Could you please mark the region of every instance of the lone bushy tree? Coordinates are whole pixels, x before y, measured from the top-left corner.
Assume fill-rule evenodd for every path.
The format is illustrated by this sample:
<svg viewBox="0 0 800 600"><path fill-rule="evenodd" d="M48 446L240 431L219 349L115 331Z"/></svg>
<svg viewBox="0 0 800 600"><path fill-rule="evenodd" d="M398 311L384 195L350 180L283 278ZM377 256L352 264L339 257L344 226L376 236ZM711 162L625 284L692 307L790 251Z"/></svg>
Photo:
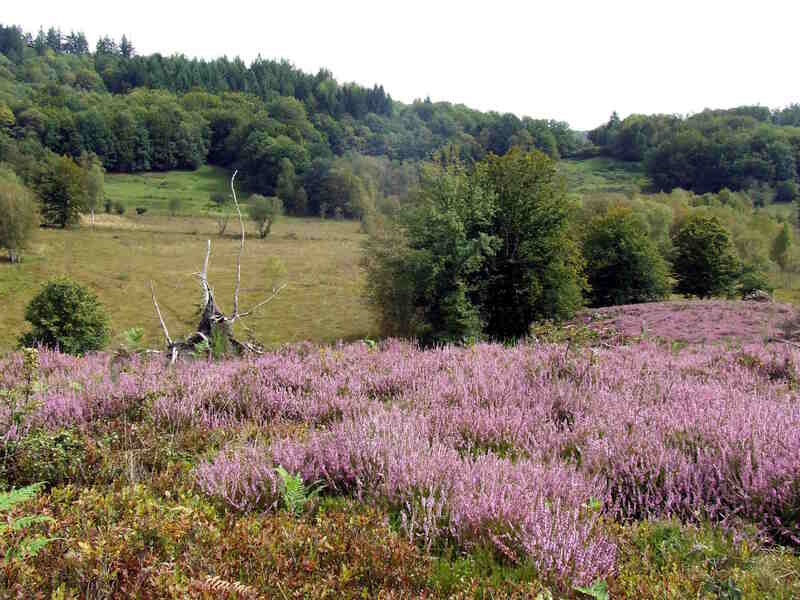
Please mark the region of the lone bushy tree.
<svg viewBox="0 0 800 600"><path fill-rule="evenodd" d="M631 209L624 207L615 207L592 219L588 225L583 243L583 252L588 282L590 287L589 300L592 306L606 306L654 301L663 299L669 291L668 266L649 237L646 227L633 213Z"/></svg>
<svg viewBox="0 0 800 600"><path fill-rule="evenodd" d="M280 198L276 197L265 197L259 194L255 194L250 197L249 204L249 215L256 225L258 229L260 238L265 238L270 232L272 226L282 212L282 203Z"/></svg>
<svg viewBox="0 0 800 600"><path fill-rule="evenodd" d="M480 312L475 300L479 285L478 272L485 260L497 248L497 239L487 234L494 205L493 198L458 166L428 167L421 175L421 185L413 205L398 213L396 221L383 223L383 227L375 231L368 242L364 262L367 272L367 298L378 314L383 332L388 335L417 338L425 345L462 341L480 336L483 328Z"/></svg>
<svg viewBox="0 0 800 600"><path fill-rule="evenodd" d="M569 318L581 305L585 283L579 246L569 234L568 221L570 207L561 178L557 174L555 161L540 151L524 152L516 148L501 156L491 155L475 167L475 177L480 185L490 192L493 199L489 234L500 240L497 251L488 257L481 274L480 305L486 322L485 331L491 339L508 340L526 336L533 320Z"/></svg>
<svg viewBox="0 0 800 600"><path fill-rule="evenodd" d="M22 249L26 246L39 222L39 216L36 202L33 193L20 183L12 173L0 169L0 248L7 250L11 262L17 262Z"/></svg>
<svg viewBox="0 0 800 600"><path fill-rule="evenodd" d="M47 282L26 308L25 317L34 328L20 338L20 344L27 347L41 345L67 353L80 355L103 348L108 341L109 335L108 318L97 298L87 287L67 278L59 278Z"/></svg>
<svg viewBox="0 0 800 600"><path fill-rule="evenodd" d="M68 156L54 158L52 166L39 189L42 200L42 216L46 224L64 228L77 224L80 218L80 213L87 207L88 197L88 182L87 171Z"/></svg>
<svg viewBox="0 0 800 600"><path fill-rule="evenodd" d="M515 149L504 157L492 156L469 173L460 165L434 166L423 172L415 199L391 220L375 228L366 247L364 262L367 274L367 299L378 315L385 334L416 338L425 345L456 342L483 337L506 340L527 335L532 320L570 316L582 301L581 256L567 229L568 206L556 175L554 163L541 152L524 153Z"/></svg>
<svg viewBox="0 0 800 600"><path fill-rule="evenodd" d="M695 212L679 224L672 237L674 249L673 264L674 275L677 281L676 291L685 295L703 298L722 295L731 296L740 272L740 264L729 233L716 217Z"/></svg>
<svg viewBox="0 0 800 600"><path fill-rule="evenodd" d="M176 196L172 196L168 201L168 211L171 217L175 217L181 211L183 204L182 199Z"/></svg>

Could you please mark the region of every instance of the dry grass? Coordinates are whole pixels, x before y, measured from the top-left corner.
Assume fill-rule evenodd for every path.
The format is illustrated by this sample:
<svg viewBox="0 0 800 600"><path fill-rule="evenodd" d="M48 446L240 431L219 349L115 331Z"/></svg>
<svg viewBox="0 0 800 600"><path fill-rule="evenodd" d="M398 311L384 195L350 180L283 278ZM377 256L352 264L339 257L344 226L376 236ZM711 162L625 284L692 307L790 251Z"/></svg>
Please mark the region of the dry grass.
<svg viewBox="0 0 800 600"><path fill-rule="evenodd" d="M149 281L154 280L162 309L173 337L186 334L194 324L201 291L192 274L200 269L207 239L213 240L209 276L224 311L231 308L238 239L233 235L238 229L232 221L225 239L217 237L215 221L204 218L172 218L147 215L139 217L101 216L93 229L87 226L72 231L42 230L21 265L0 264L0 304L5 308L0 315L0 349L10 349L25 328L24 308L46 279L65 273L93 289L109 310L114 335L135 325L145 328L147 344L160 347L162 340L150 298ZM289 284L277 299L246 320L255 338L268 345L304 340L326 342L375 335L375 323L361 300L362 272L359 266L362 236L358 223L286 218L277 223L268 239L260 240L250 230L242 263L242 283L241 306L246 309L270 293L273 286L285 281Z"/></svg>

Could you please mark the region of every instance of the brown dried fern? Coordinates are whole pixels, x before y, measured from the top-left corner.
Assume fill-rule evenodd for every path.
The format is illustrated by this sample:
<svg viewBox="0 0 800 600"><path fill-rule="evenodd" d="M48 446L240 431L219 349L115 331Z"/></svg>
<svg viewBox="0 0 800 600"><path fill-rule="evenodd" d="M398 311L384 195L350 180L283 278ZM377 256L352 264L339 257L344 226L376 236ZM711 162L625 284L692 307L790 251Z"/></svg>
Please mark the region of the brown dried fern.
<svg viewBox="0 0 800 600"><path fill-rule="evenodd" d="M190 586L196 591L209 594L217 598L226 598L232 595L237 598L241 598L249 600L258 600L260 596L255 588L239 582L233 582L227 581L216 575L214 576L206 576L204 580L193 579Z"/></svg>

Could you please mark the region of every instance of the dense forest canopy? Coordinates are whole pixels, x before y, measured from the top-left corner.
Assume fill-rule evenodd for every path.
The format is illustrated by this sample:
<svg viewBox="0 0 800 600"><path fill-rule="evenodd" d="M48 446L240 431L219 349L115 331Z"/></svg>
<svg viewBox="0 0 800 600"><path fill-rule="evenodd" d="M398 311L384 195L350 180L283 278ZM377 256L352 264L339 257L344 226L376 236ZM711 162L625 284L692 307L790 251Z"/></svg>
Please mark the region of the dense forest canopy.
<svg viewBox="0 0 800 600"><path fill-rule="evenodd" d="M643 161L656 189L667 191L677 188L689 189L700 193L717 192L725 188L733 190L748 190L768 185L779 191L779 200L794 200L800 168L800 103L782 109L773 110L760 106L745 106L727 110L708 110L683 118L673 115L632 115L622 120L614 113L607 123L590 132L588 138L602 153L628 161Z"/></svg>
<svg viewBox="0 0 800 600"><path fill-rule="evenodd" d="M0 161L10 162L26 181L35 185L41 174L35 172L48 153L71 156L76 161L84 154L96 154L108 172L129 172L194 168L205 162L242 170L252 190L267 195L281 194L288 211L301 215L338 210L344 215L359 216L362 199L353 200L354 190L368 197L370 185L380 185L385 196L395 195L398 181L408 179L408 162L428 159L440 151L469 163L491 154L504 154L512 147L539 149L553 158L572 154L584 141L563 122L473 110L463 105L419 99L409 105L394 101L381 85L368 88L352 83L339 83L327 69L308 75L287 62L258 58L248 66L240 58L192 59L183 56L137 55L133 42L125 37L119 42L105 36L92 48L82 32L65 34L55 27L32 35L15 26L0 26ZM358 170L379 171L381 181L360 179Z"/></svg>

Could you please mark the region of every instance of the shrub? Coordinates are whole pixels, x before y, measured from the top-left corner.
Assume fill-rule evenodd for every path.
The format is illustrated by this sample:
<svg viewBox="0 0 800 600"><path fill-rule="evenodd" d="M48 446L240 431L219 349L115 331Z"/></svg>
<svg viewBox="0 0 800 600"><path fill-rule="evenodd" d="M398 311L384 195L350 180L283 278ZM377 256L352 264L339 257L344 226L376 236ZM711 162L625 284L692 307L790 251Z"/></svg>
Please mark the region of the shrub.
<svg viewBox="0 0 800 600"><path fill-rule="evenodd" d="M107 197L104 200L104 209L107 214L111 214L113 207L113 203L111 199Z"/></svg>
<svg viewBox="0 0 800 600"><path fill-rule="evenodd" d="M282 212L282 203L279 197L270 197L268 198L258 194L254 194L250 198L249 216L255 223L258 229L260 237L263 239L270 233L272 226Z"/></svg>
<svg viewBox="0 0 800 600"><path fill-rule="evenodd" d="M662 300L669 291L667 265L648 235L646 228L628 208L615 208L602 215L595 217L589 224L583 244L583 252L590 291L589 297L592 306L605 306Z"/></svg>
<svg viewBox="0 0 800 600"><path fill-rule="evenodd" d="M168 204L168 211L171 216L175 216L179 213L182 208L182 200L178 197L173 196L169 199Z"/></svg>
<svg viewBox="0 0 800 600"><path fill-rule="evenodd" d="M116 201L113 206L114 212L119 215L124 215L124 214L126 210L125 206L122 202L118 201Z"/></svg>
<svg viewBox="0 0 800 600"><path fill-rule="evenodd" d="M136 214L138 215L142 215L146 213L148 209L145 207L136 207Z"/></svg>
<svg viewBox="0 0 800 600"><path fill-rule="evenodd" d="M743 298L756 291L763 291L772 294L774 287L766 274L752 266L748 266L743 269L738 281L737 290L738 295Z"/></svg>
<svg viewBox="0 0 800 600"><path fill-rule="evenodd" d="M770 258L779 265L782 270L786 270L789 265L791 248L793 244L792 235L788 224L785 222L781 230L773 241L770 250Z"/></svg>
<svg viewBox="0 0 800 600"><path fill-rule="evenodd" d="M687 217L677 228L672 237L674 247L673 270L677 280L676 291L683 294L702 298L721 295L731 296L740 270L739 261L728 231L716 217L696 213Z"/></svg>
<svg viewBox="0 0 800 600"><path fill-rule="evenodd" d="M82 354L100 349L107 343L109 335L108 318L97 298L88 288L67 278L59 278L47 282L26 308L25 317L33 326L33 330L23 335L20 340L21 345L28 346L41 345L71 354Z"/></svg>
<svg viewBox="0 0 800 600"><path fill-rule="evenodd" d="M67 429L58 431L36 431L22 438L14 444L13 457L6 469L5 478L13 485L24 485L42 481L49 486L78 481L86 456L86 448L84 442L74 433Z"/></svg>
<svg viewBox="0 0 800 600"><path fill-rule="evenodd" d="M209 199L212 205L216 207L221 209L228 203L229 197L227 194L220 192L214 192L210 194Z"/></svg>

